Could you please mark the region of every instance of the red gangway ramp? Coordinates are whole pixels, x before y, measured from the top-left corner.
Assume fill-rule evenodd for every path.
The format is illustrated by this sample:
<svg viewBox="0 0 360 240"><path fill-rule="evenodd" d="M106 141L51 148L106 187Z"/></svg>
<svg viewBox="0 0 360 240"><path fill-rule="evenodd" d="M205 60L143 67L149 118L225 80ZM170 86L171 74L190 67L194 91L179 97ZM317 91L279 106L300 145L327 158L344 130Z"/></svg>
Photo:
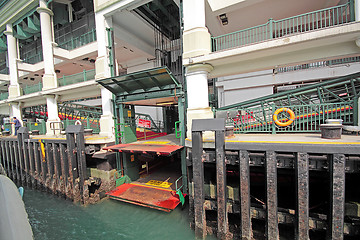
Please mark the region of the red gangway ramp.
<svg viewBox="0 0 360 240"><path fill-rule="evenodd" d="M169 212L173 210L177 207L180 202L179 197L174 190L158 188L134 183L126 183L119 186L115 189L106 193L110 198L121 201L130 203L141 206L148 207L162 211Z"/></svg>
<svg viewBox="0 0 360 240"><path fill-rule="evenodd" d="M126 183L119 186L115 189L106 193L110 198L142 206L156 209L168 212L173 211L180 202L179 196L176 194L176 190L170 188L164 188L156 186L147 185L144 183L134 182L132 183ZM125 144L119 144L102 148L105 150L116 152L122 152L139 153L157 155L170 156L184 147L176 144L175 142L169 138L173 137L169 135L162 139L160 138L153 139L149 141L141 141Z"/></svg>

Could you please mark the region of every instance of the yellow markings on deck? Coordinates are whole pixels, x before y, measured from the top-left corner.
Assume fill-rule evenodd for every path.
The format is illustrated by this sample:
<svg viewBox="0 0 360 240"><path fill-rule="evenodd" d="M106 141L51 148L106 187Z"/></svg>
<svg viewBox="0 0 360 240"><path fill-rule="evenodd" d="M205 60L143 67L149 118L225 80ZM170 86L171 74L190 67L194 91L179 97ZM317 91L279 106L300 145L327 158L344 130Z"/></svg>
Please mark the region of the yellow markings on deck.
<svg viewBox="0 0 360 240"><path fill-rule="evenodd" d="M133 183L129 183L132 185L144 187L153 189L157 189L165 191L173 192L175 190L170 189L166 189L158 187L150 186L149 184L149 186L141 184Z"/></svg>
<svg viewBox="0 0 360 240"><path fill-rule="evenodd" d="M148 142L143 142L140 144L152 144L165 145L171 142L169 141L146 141Z"/></svg>
<svg viewBox="0 0 360 240"><path fill-rule="evenodd" d="M360 142L312 142L294 141L259 141L255 140L251 141L242 141L230 140L226 140L226 142L230 142L247 143L288 143L305 144L314 144L335 145L352 144L360 145Z"/></svg>
<svg viewBox="0 0 360 240"><path fill-rule="evenodd" d="M172 184L173 183L166 182L155 180L151 180L149 181L145 184L158 187L169 188Z"/></svg>
<svg viewBox="0 0 360 240"><path fill-rule="evenodd" d="M293 143L300 144L305 144L309 145L314 144L320 145L318 144L331 145L341 145L348 144L359 145L360 143L360 142L320 142L302 141L286 141L270 140L266 141L254 140L243 141L237 140L225 140L225 142L238 143L276 143L295 144ZM212 139L206 139L202 141L204 142L202 143L213 143L216 141ZM192 139L186 138L186 141L192 142Z"/></svg>

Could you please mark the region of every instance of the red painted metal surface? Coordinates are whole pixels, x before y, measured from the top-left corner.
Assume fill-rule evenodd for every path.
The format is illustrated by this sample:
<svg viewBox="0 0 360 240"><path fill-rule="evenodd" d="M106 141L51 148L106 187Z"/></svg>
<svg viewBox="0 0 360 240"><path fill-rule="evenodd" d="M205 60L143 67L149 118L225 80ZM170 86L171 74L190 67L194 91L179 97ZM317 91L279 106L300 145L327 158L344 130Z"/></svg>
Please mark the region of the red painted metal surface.
<svg viewBox="0 0 360 240"><path fill-rule="evenodd" d="M130 183L130 184L125 183L119 186L115 189L106 193L110 198L138 205L155 209L167 212L169 212L176 208L176 207L180 202L179 197L175 191L167 189L156 188L147 186Z"/></svg>
<svg viewBox="0 0 360 240"><path fill-rule="evenodd" d="M133 152L148 153L155 153L158 155L169 155L178 150L182 148L183 148L183 146L175 145L155 144L145 144L131 143L129 144L120 144L107 147L103 148L105 150L110 150L116 152L128 152L135 153Z"/></svg>
<svg viewBox="0 0 360 240"><path fill-rule="evenodd" d="M161 132L162 133L157 133L152 131L146 130L146 134L145 132L137 131L136 130L136 134L137 140L147 140L160 137L167 135L167 133Z"/></svg>

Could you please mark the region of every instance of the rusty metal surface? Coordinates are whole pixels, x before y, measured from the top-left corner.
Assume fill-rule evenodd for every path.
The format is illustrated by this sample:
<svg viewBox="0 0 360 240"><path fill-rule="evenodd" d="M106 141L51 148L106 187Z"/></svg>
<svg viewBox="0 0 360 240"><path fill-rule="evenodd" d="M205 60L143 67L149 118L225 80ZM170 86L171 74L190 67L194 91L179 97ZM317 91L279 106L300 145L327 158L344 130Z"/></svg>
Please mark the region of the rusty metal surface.
<svg viewBox="0 0 360 240"><path fill-rule="evenodd" d="M35 171L35 166L34 151L33 144L32 142L28 142L28 148L29 160L30 172L29 172L31 179L31 184L34 188L36 186Z"/></svg>
<svg viewBox="0 0 360 240"><path fill-rule="evenodd" d="M217 237L220 239L226 239L228 234L228 226L227 203L227 193L226 184L227 186L226 177L226 170L224 142L225 138L225 130L215 131L215 140L216 162L216 168L217 190L217 224L218 228L217 233Z"/></svg>
<svg viewBox="0 0 360 240"><path fill-rule="evenodd" d="M144 206L168 212L176 208L176 207L180 202L178 197L175 191L164 189L157 188L141 185L131 183L129 184L126 183L119 186L115 189L111 191L106 193L108 195L112 198L118 200L124 201L130 203L142 206Z"/></svg>
<svg viewBox="0 0 360 240"><path fill-rule="evenodd" d="M204 201L205 199L203 186L204 182L204 172L203 159L202 136L202 132L196 132L192 131L192 147L193 151L192 152L193 172L194 194L194 210L195 232L195 236L203 238L206 234L206 221L204 205Z"/></svg>
<svg viewBox="0 0 360 240"><path fill-rule="evenodd" d="M330 214L329 219L328 238L331 239L339 239L339 240L343 239L344 225L344 218L345 196L345 154L333 154L331 158L329 158L330 164L330 197Z"/></svg>
<svg viewBox="0 0 360 240"><path fill-rule="evenodd" d="M270 240L275 240L279 239L278 221L277 198L277 165L276 156L274 151L266 151L266 157L265 161L266 169L265 168L266 174L266 208L267 212L266 221L266 238Z"/></svg>
<svg viewBox="0 0 360 240"><path fill-rule="evenodd" d="M68 141L61 139L30 139L27 128L24 127L19 130L17 138L12 137L0 138L0 160L7 174L13 181L23 185L27 185L32 187L46 190L55 194L86 203L89 197L88 182L87 183L85 147L83 132L76 127L72 127L74 131L69 133Z"/></svg>
<svg viewBox="0 0 360 240"><path fill-rule="evenodd" d="M297 153L296 162L295 160L296 186L297 196L296 201L297 199L296 210L296 218L295 233L296 239L300 240L305 239L309 239L309 157L307 153Z"/></svg>
<svg viewBox="0 0 360 240"><path fill-rule="evenodd" d="M169 155L182 148L184 147L182 146L177 145L157 144L145 144L141 143L137 144L136 143L133 143L129 144L120 144L107 147L103 148L105 150L109 150L121 152L129 152L152 153L164 155Z"/></svg>
<svg viewBox="0 0 360 240"><path fill-rule="evenodd" d="M248 240L252 239L252 230L250 210L250 180L249 157L249 153L244 150L239 151L239 162L240 184L240 215L241 221L240 223L241 231L240 233L241 239Z"/></svg>

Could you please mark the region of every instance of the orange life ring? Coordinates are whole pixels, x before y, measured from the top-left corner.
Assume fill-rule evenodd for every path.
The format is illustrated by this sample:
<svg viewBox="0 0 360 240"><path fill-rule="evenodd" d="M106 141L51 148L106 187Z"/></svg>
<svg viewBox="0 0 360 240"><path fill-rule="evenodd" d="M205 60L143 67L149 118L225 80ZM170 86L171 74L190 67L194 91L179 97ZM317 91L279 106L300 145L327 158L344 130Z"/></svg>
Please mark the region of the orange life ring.
<svg viewBox="0 0 360 240"><path fill-rule="evenodd" d="M280 108L278 109L274 112L273 119L275 123L276 124L283 127L291 125L295 119L295 115L293 111L291 109L287 108ZM284 112L283 111L287 112L290 116L290 119L286 122L280 122L277 117L280 112Z"/></svg>

